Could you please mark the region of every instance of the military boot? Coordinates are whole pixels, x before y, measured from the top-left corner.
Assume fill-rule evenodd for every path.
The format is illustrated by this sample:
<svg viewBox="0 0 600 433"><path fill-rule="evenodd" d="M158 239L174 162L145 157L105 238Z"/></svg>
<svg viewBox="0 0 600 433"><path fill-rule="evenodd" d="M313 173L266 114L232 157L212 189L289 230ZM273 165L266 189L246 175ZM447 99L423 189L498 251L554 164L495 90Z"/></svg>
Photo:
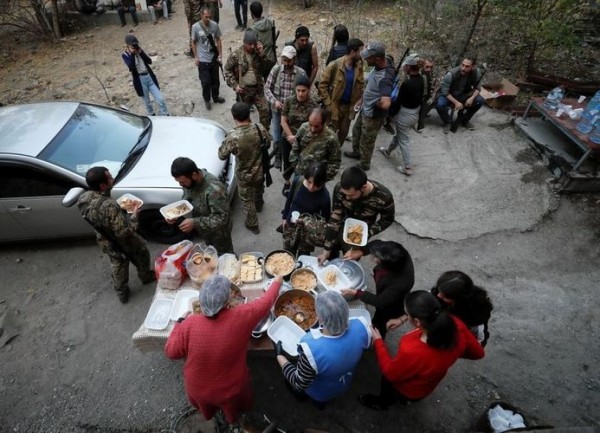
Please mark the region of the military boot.
<svg viewBox="0 0 600 433"><path fill-rule="evenodd" d="M129 287L127 285L114 289L117 293L119 299L122 304L126 304L128 301L130 293Z"/></svg>

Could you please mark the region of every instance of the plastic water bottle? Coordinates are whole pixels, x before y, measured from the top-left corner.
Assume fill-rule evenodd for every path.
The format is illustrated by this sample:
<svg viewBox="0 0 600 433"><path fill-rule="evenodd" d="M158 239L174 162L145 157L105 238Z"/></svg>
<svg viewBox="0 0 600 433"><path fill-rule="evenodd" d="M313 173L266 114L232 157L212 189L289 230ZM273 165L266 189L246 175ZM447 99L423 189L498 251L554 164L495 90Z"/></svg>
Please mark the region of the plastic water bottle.
<svg viewBox="0 0 600 433"><path fill-rule="evenodd" d="M600 123L600 114L599 110L594 108L590 110L590 109L586 108L586 110L582 113L580 122L576 126L577 131L583 134L587 134L591 132L596 124Z"/></svg>
<svg viewBox="0 0 600 433"><path fill-rule="evenodd" d="M562 100L564 95L564 90L560 87L556 87L549 93L543 105L546 109L553 110L557 110L559 104Z"/></svg>
<svg viewBox="0 0 600 433"><path fill-rule="evenodd" d="M600 90L598 90L595 94L590 100L587 105L586 110L591 110L596 109L600 111Z"/></svg>
<svg viewBox="0 0 600 433"><path fill-rule="evenodd" d="M597 121L592 133L589 136L589 140L594 143L596 144L600 144L600 121Z"/></svg>

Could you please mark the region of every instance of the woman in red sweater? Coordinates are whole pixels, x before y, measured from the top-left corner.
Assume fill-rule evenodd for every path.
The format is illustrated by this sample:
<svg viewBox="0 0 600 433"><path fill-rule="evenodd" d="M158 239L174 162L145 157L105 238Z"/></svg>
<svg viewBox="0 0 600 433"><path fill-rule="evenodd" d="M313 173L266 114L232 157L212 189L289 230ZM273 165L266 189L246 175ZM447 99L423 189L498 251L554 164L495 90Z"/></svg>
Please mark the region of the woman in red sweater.
<svg viewBox="0 0 600 433"><path fill-rule="evenodd" d="M431 394L458 358L479 359L484 358L484 350L475 337L461 321L442 310L435 296L425 291L414 291L405 296L405 309L409 321L416 329L408 332L401 338L396 356L391 357L377 329L373 330L374 346L382 375L380 395L364 394L359 397L361 403L370 408L380 410L386 409L395 402L417 401Z"/></svg>
<svg viewBox="0 0 600 433"><path fill-rule="evenodd" d="M171 359L186 358L183 369L185 390L190 403L203 414L204 418L210 420L214 415L216 432L235 431L239 413L252 407L252 398L250 374L246 362L246 350L253 329L265 316L276 300L283 278L276 277L265 294L253 302L230 309L224 308L230 296L230 281L222 276L214 276L207 280L200 291L200 301L202 314L194 314L178 320L166 343L165 350L166 356Z"/></svg>

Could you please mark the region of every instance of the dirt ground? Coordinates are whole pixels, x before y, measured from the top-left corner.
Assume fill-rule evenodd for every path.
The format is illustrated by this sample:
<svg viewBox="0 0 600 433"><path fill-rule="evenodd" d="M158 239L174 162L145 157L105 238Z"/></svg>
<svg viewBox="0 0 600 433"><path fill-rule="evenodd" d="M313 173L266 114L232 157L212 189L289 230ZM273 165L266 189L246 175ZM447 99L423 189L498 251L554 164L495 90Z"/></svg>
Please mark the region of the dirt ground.
<svg viewBox="0 0 600 433"><path fill-rule="evenodd" d="M429 289L443 270L461 269L489 291L495 307L490 324L491 337L483 361L459 361L432 396L416 404L376 413L359 405L357 395L378 390L379 375L373 352L368 352L360 363L350 392L321 411L306 403L298 403L286 390L272 354L249 354L256 403L250 417L259 420L265 413L288 432L311 428L332 432L472 432L474 423L488 405L499 399L520 407L533 424L600 427L600 348L600 310L598 302L600 242L600 195L555 196L556 204L539 221L525 229L503 229L453 242L411 235L398 222L385 232L385 238L402 242L414 257L417 289ZM121 306L111 288L108 263L92 239L0 246L0 316L4 331L0 338L0 432L149 432L194 431L177 423L189 409L182 385L182 363L167 360L161 352L142 354L132 346L131 336L144 320L154 292L152 287L142 287L131 272L132 299ZM55 44L36 42L5 44L0 61L0 102L5 104L47 100L81 100L127 106L144 115L143 101L135 96L129 73L119 57L127 30L114 25L82 31ZM201 92L194 63L183 55L187 42L182 4L176 2L174 19L155 26L144 22L134 30L143 48L155 57L155 71L172 114L209 117L230 128L229 104L217 105L208 113L201 102ZM282 198L279 192L281 179L277 175L261 217L262 233L256 237L243 228L241 205L234 203L234 245L237 251L269 251L282 247L276 230ZM298 23L309 25L322 52L328 44L331 19L301 9L301 1L275 1L270 9L287 41ZM239 43L231 4L225 1L221 20L225 49ZM539 171L539 157L524 144L518 160ZM387 343L394 351L403 329L389 334ZM149 244L153 256L165 248L161 244ZM220 86L229 103L234 99L230 89ZM431 139L441 141L441 131L433 129ZM542 184L547 173L535 178ZM367 259L363 264L370 269L373 263Z"/></svg>

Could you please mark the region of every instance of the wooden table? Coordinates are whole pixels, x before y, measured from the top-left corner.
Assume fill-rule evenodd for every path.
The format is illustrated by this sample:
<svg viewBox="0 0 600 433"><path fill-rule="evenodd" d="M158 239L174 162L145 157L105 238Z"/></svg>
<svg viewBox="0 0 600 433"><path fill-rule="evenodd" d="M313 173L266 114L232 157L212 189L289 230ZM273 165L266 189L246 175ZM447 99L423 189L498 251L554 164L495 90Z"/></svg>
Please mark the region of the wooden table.
<svg viewBox="0 0 600 433"><path fill-rule="evenodd" d="M593 143L588 136L577 131L576 126L581 119L572 120L565 112L560 118L556 116L556 112L544 108L544 98L536 97L531 99L529 104L521 119L517 120L516 124L532 141L536 149L541 153L543 161L553 173L556 178L562 181L561 190L570 191L578 190L576 185L570 185L573 181L581 187L582 182L587 181L587 187L583 190L600 190L600 176L596 175L597 170L594 164L588 164L591 156L600 151L600 145ZM562 100L562 104L572 106L573 109L584 108L585 104L579 103L574 99L567 98ZM541 114L541 118L529 117L533 110Z"/></svg>

